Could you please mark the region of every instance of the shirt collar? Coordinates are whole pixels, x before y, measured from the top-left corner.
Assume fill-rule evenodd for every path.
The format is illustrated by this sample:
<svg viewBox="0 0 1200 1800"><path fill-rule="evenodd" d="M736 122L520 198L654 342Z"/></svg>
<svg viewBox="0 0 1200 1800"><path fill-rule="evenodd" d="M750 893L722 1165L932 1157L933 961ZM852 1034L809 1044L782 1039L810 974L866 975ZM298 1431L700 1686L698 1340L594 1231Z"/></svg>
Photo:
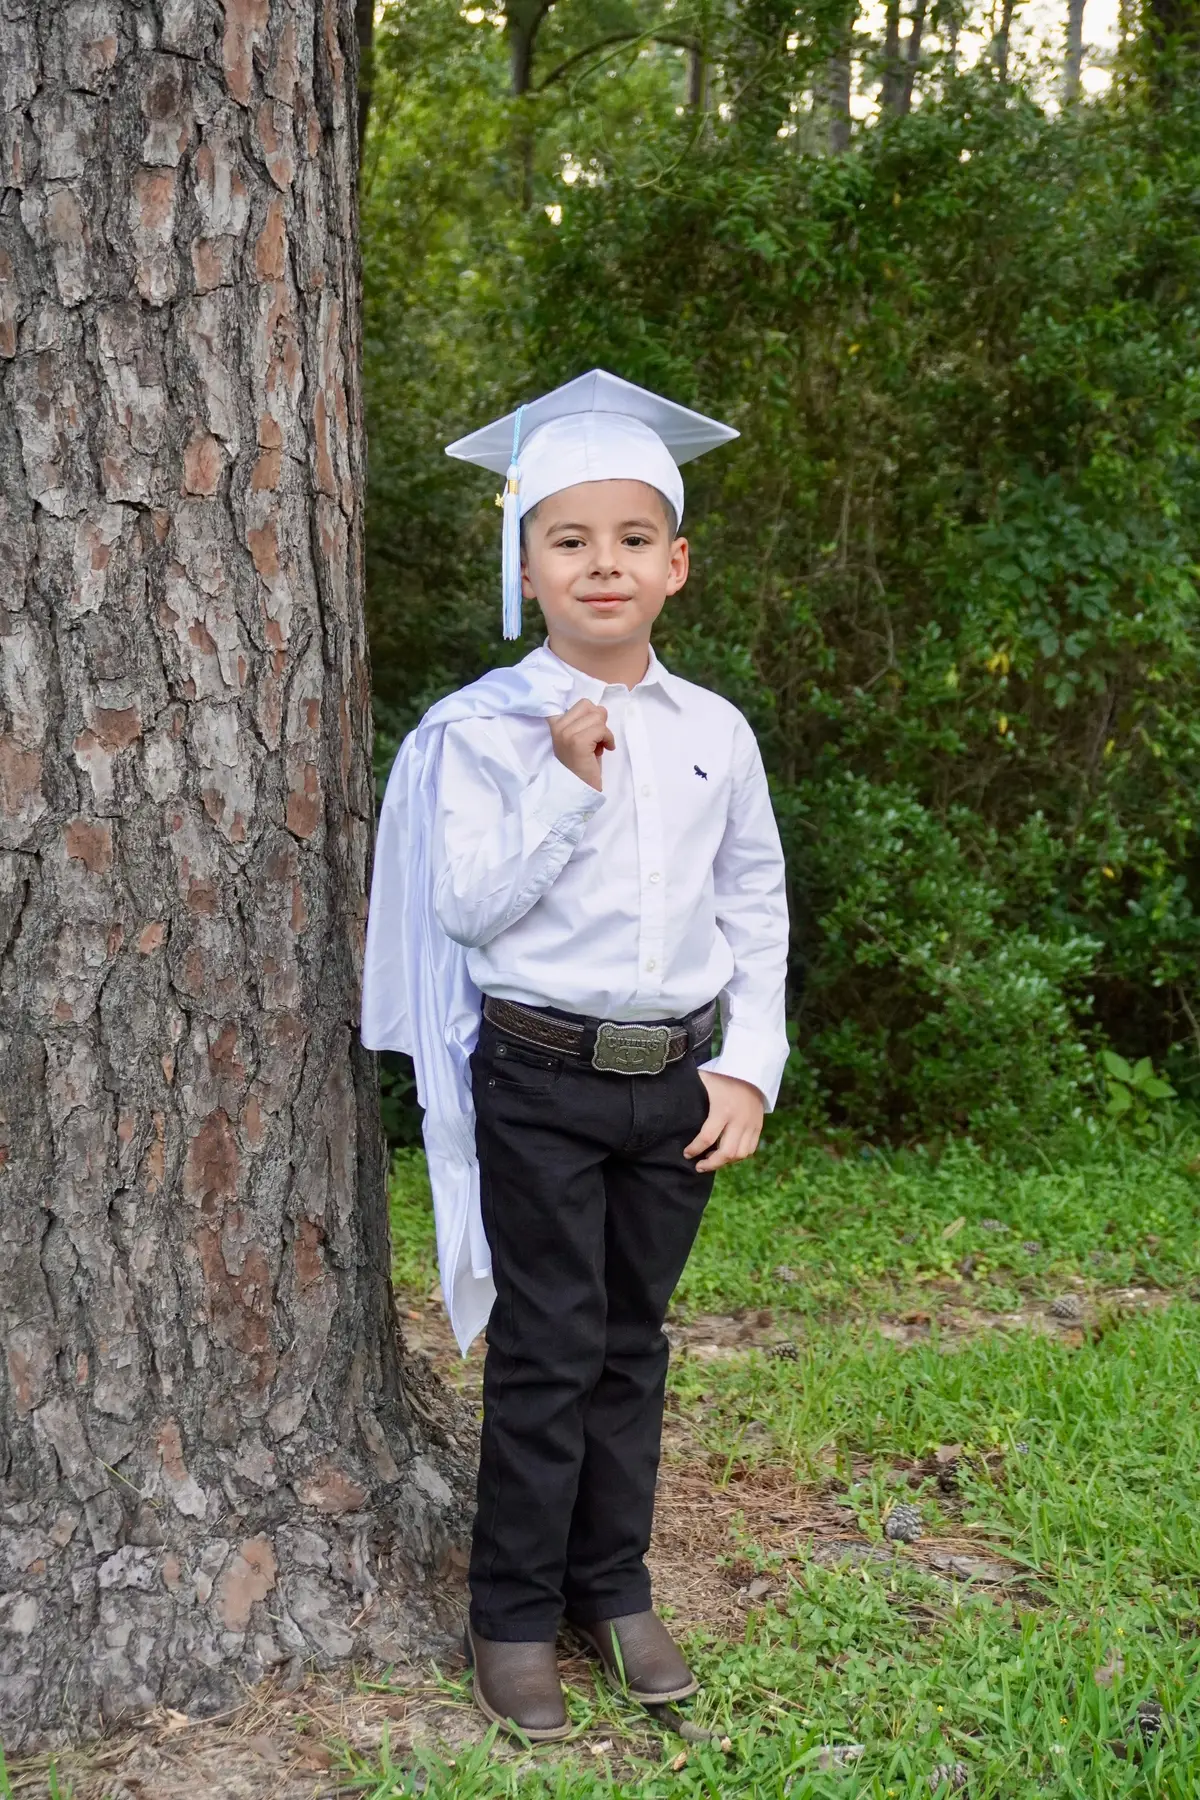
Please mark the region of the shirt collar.
<svg viewBox="0 0 1200 1800"><path fill-rule="evenodd" d="M565 671L571 677L576 698L588 698L597 704L601 703L607 685L603 682L565 663L550 650L548 644L544 643L524 660L536 664L541 661L559 671ZM650 645L648 670L635 691L653 690L661 695L678 710L683 706L682 683L664 666Z"/></svg>

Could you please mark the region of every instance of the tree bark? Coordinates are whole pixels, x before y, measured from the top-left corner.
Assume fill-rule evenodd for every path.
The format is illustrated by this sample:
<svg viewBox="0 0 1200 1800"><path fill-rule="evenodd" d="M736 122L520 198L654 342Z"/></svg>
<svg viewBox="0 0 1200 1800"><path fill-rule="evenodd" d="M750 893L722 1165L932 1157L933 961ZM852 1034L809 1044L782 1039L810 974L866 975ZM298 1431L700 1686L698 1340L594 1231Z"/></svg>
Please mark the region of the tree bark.
<svg viewBox="0 0 1200 1800"><path fill-rule="evenodd" d="M369 677L363 608L353 0L80 0L6 0L0 171L0 907L0 1735L9 1749L78 1733L163 1702L195 1714L224 1708L281 1661L420 1652L448 1630L456 1604L434 1577L459 1559L468 1444L432 1377L402 1358L390 1292L384 1166L373 1059L359 1048L355 1025L372 820Z"/></svg>

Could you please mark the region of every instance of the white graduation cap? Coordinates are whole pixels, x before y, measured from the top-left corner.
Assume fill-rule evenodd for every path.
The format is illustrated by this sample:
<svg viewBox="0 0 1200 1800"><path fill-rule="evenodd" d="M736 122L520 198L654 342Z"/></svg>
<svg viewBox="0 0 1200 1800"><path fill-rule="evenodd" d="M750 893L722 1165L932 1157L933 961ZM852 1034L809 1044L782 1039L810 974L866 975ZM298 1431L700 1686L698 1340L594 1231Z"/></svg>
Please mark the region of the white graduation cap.
<svg viewBox="0 0 1200 1800"><path fill-rule="evenodd" d="M448 455L507 476L503 499L503 636L513 640L521 634L520 519L551 494L584 482L617 479L641 480L661 492L681 521L685 494L678 466L740 435L737 431L602 370L592 370L447 447Z"/></svg>

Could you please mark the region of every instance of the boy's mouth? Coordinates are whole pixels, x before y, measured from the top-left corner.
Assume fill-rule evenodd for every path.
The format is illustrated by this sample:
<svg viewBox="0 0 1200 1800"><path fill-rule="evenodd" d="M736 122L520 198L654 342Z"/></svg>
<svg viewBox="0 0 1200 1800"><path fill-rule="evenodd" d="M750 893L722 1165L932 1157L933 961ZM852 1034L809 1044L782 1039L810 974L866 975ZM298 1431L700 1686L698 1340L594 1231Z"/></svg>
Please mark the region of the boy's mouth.
<svg viewBox="0 0 1200 1800"><path fill-rule="evenodd" d="M589 605L611 605L627 603L631 597L618 593L596 593L580 596L582 603Z"/></svg>

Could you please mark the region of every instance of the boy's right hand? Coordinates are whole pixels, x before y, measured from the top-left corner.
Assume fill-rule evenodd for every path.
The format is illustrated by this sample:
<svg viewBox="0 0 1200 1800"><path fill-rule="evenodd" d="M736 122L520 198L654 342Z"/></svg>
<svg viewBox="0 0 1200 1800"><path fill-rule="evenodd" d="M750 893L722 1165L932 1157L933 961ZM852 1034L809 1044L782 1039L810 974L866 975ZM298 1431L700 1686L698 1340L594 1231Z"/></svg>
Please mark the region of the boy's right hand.
<svg viewBox="0 0 1200 1800"><path fill-rule="evenodd" d="M548 722L556 758L582 780L597 791L602 791L601 758L605 750L615 750L615 740L608 727L606 709L588 700L580 700L562 715L550 718Z"/></svg>

